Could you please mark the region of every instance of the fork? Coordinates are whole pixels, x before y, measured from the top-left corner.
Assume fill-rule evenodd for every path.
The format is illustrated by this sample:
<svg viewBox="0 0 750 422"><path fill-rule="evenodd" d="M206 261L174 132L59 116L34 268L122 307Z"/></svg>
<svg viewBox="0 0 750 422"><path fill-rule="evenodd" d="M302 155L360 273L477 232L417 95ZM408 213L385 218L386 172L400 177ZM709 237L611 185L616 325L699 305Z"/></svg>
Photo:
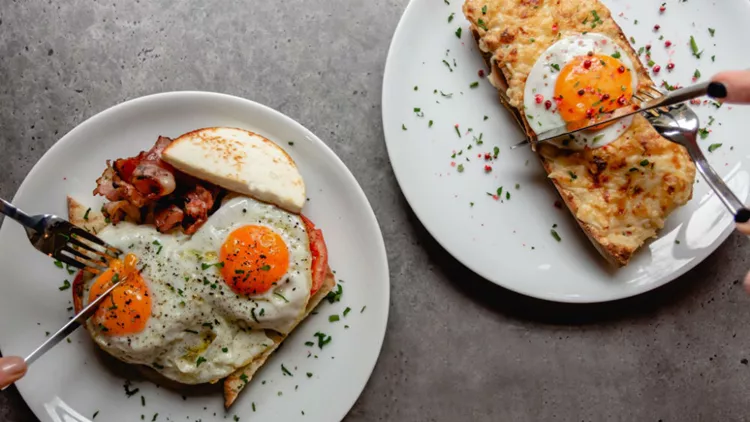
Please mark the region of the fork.
<svg viewBox="0 0 750 422"><path fill-rule="evenodd" d="M108 269L109 260L119 257L121 251L88 232L55 215L47 214L30 216L7 201L0 197L0 213L12 218L24 226L28 239L37 250L70 266L96 274Z"/></svg>
<svg viewBox="0 0 750 422"><path fill-rule="evenodd" d="M683 146L691 157L700 173L722 202L733 215L735 222L742 223L750 221L750 212L708 163L697 142L697 135L700 124L699 119L695 112L683 102L666 107L660 107L646 111L643 114L660 135L670 141ZM649 90L643 90L637 93L649 99L657 99L663 95L660 91L651 86ZM646 100L638 95L632 97L639 101Z"/></svg>

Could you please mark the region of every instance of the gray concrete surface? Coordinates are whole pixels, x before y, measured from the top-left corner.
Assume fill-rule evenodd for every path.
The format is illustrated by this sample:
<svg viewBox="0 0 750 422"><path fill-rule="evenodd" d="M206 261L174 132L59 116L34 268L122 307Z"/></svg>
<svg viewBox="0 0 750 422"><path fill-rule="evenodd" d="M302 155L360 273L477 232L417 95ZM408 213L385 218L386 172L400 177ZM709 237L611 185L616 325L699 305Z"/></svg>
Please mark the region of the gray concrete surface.
<svg viewBox="0 0 750 422"><path fill-rule="evenodd" d="M649 294L617 303L598 306L562 306L524 298L483 281L452 259L426 232L404 201L389 165L381 127L380 93L383 69L390 38L408 0L287 0L282 2L197 0L72 0L68 1L4 0L0 12L0 196L11 197L32 166L58 138L91 115L125 100L156 92L192 89L231 93L269 105L304 124L331 146L360 181L379 218L389 253L392 289L391 317L382 354L370 382L346 420L359 422L388 421L729 421L750 420L750 329L750 302L739 281L750 267L748 240L735 234L712 256L683 278ZM0 393L0 421L16 422L36 420L15 389Z"/></svg>

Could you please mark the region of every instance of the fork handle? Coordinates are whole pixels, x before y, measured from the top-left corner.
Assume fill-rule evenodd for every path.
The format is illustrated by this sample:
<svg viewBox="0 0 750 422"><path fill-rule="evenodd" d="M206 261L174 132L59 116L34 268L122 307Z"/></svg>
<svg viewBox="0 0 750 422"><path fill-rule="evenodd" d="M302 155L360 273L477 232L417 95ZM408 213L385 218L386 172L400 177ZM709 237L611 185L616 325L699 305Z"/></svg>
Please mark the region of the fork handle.
<svg viewBox="0 0 750 422"><path fill-rule="evenodd" d="M23 225L28 228L35 229L34 224L31 217L21 210L17 208L9 202L0 197L0 213L1 213L17 221Z"/></svg>
<svg viewBox="0 0 750 422"><path fill-rule="evenodd" d="M705 157L697 146L693 148L693 155L696 166L699 172L703 175L704 179L709 185L722 202L728 209L734 217L735 222L740 223L744 223L750 220L750 212L739 199L731 190L723 180L708 163Z"/></svg>

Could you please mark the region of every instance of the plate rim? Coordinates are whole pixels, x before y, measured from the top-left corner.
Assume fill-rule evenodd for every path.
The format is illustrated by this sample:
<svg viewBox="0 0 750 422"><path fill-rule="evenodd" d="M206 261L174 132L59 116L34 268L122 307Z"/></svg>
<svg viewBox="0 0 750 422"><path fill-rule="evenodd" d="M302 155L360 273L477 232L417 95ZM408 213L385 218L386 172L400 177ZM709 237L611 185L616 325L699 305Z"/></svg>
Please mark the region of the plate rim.
<svg viewBox="0 0 750 422"><path fill-rule="evenodd" d="M715 246L711 252L704 257L694 259L657 282L626 292L590 297L555 295L550 295L520 288L511 284L493 280L482 271L474 268L462 258L455 248L439 236L435 227L430 227L420 211L419 207L415 207L414 198L410 196L403 182L404 174L399 172L391 159L393 153L390 146L386 113L393 106L385 107L391 102L386 100L387 96L387 87L392 84L391 79L397 77L397 73L394 67L396 45L406 30L406 19L413 13L417 3L424 0L410 0L400 18L392 37L389 47L384 68L381 96L381 115L384 139L391 167L400 189L409 206L425 229L436 242L456 260L469 270L481 277L486 281L513 292L529 297L552 302L574 304L588 304L612 302L638 296L659 288L676 280L697 266L714 253L728 238L734 230L734 225L729 225L716 239ZM654 239L649 239L643 247Z"/></svg>
<svg viewBox="0 0 750 422"><path fill-rule="evenodd" d="M378 236L373 240L376 248L382 252L379 266L382 266L386 278L384 283L385 287L381 305L383 309L382 317L376 322L382 326L382 333L378 338L379 345L376 357L368 368L368 374L358 393L339 417L339 421L345 418L359 399L371 379L376 366L381 357L387 331L390 306L390 270L387 252L380 224L369 200L363 189L351 171L335 152L320 138L303 125L287 115L264 104L245 98L229 94L209 91L191 90L176 90L150 94L129 99L113 105L87 118L62 136L40 157L25 176L13 196L14 204L19 195L28 188L27 183L42 167L41 163L47 155L62 148L79 132L85 131L87 127L96 121L118 112L138 106L149 101L169 99L190 99L212 98L227 101L239 101L277 116L286 124L299 130L312 140L321 146L321 150L334 164L339 166L343 169L346 178L345 183L352 183L356 188L356 195L366 204L369 211L368 215ZM29 405L22 391L18 389L21 398ZM5 217L0 229L11 219ZM29 406L35 417L40 418L36 411Z"/></svg>

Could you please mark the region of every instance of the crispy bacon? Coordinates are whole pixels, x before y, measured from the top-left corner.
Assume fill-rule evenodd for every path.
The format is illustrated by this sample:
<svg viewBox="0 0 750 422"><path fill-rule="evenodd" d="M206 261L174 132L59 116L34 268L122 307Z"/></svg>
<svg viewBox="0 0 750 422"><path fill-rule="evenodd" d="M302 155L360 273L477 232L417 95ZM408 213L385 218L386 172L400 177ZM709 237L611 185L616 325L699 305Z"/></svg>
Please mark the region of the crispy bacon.
<svg viewBox="0 0 750 422"><path fill-rule="evenodd" d="M205 188L202 184L197 184L194 189L188 192L185 196L186 199L185 210L186 215L192 220L191 224L185 227L185 234L193 234L207 220L209 211L213 208L217 193L217 189L210 190Z"/></svg>
<svg viewBox="0 0 750 422"><path fill-rule="evenodd" d="M162 151L173 141L166 137L159 137L154 146L148 151L143 151L136 156L107 162L107 168L98 180L94 194L103 196L111 202L105 205L104 211L114 224L126 218L137 223L154 223L159 231L165 232L181 225L187 234L193 234L206 221L219 193L219 189L180 172L161 159Z"/></svg>
<svg viewBox="0 0 750 422"><path fill-rule="evenodd" d="M317 229L311 220L300 214L307 230L312 258L311 271L312 269L312 282L311 294L315 294L319 290L326 278L328 269L328 258L327 247L321 230Z"/></svg>
<svg viewBox="0 0 750 422"><path fill-rule="evenodd" d="M184 212L176 205L172 204L155 212L154 219L154 223L159 231L163 233L168 231L181 224L182 224L184 217Z"/></svg>

